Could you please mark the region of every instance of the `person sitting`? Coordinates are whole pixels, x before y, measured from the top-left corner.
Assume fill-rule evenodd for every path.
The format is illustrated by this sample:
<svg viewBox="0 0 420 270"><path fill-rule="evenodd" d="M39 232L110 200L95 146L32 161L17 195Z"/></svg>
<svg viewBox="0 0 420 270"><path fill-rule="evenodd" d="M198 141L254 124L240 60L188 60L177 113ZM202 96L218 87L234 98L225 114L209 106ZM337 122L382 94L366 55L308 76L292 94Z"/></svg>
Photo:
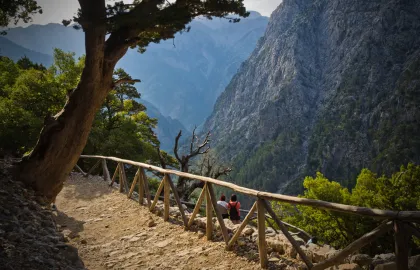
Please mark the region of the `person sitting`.
<svg viewBox="0 0 420 270"><path fill-rule="evenodd" d="M231 194L231 199L228 205L230 220L235 224L239 224L240 222L240 202L237 201L237 197L235 194Z"/></svg>
<svg viewBox="0 0 420 270"><path fill-rule="evenodd" d="M225 219L229 218L228 211L228 202L227 204L225 195L222 194L219 201L217 201L217 208L218 210L221 214L223 219Z"/></svg>

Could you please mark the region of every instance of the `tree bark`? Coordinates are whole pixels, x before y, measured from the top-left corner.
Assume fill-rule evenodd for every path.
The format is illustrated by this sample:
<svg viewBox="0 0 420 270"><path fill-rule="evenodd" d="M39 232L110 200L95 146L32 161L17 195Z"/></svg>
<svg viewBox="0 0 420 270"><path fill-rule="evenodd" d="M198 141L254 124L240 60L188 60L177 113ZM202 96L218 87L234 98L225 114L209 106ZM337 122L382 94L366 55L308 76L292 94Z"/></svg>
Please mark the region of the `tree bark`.
<svg viewBox="0 0 420 270"><path fill-rule="evenodd" d="M86 58L85 65L79 84L69 97L61 112L45 122L37 143L30 155L24 157L17 167L17 178L32 187L39 193L50 199L54 198L61 190L64 182L79 158L87 141L95 115L105 99L112 86L112 77L115 64L119 59L108 60L105 56L105 38L106 32L105 19L105 0L80 0L83 17L89 19L86 24L82 24L85 35Z"/></svg>

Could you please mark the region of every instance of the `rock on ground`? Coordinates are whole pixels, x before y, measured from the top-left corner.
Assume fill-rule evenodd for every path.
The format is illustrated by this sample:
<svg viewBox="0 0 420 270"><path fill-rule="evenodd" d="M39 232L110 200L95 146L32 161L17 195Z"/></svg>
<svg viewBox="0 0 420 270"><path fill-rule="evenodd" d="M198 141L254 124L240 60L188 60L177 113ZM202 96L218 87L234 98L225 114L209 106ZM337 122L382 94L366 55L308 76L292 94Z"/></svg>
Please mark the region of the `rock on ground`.
<svg viewBox="0 0 420 270"><path fill-rule="evenodd" d="M4 270L29 269L64 269L68 270L77 269L85 269L83 264L78 255L77 249L72 246L66 244L63 234L58 232L51 211L45 205L42 198L35 196L33 191L24 188L22 183L14 181L8 176L11 175L2 169L8 165L1 161L0 167L0 269Z"/></svg>

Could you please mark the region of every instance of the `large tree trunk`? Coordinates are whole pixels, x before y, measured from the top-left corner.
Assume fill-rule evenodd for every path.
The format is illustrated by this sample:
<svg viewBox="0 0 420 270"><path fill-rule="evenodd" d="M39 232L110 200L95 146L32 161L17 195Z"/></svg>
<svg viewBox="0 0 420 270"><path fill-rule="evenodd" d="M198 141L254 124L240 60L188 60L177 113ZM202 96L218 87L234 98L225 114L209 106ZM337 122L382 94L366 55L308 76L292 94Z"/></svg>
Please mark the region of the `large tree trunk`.
<svg viewBox="0 0 420 270"><path fill-rule="evenodd" d="M30 154L22 159L21 163L17 167L17 177L22 181L32 186L37 192L51 200L59 193L64 182L75 165L87 141L95 115L112 87L113 68L117 62L104 61L106 28L103 19L105 12L105 4L103 0L80 1L82 10L90 20L84 28L85 36L86 60L84 69L78 86L70 95L62 111L50 119L46 119L45 123L36 146Z"/></svg>

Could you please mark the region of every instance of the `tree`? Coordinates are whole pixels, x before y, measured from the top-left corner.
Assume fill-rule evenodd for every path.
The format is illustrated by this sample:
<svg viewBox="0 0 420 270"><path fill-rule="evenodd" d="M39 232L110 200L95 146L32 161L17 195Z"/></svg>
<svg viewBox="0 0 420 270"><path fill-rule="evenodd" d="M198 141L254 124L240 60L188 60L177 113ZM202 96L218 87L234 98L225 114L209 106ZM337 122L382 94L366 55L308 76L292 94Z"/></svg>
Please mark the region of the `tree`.
<svg viewBox="0 0 420 270"><path fill-rule="evenodd" d="M38 141L32 152L23 158L17 168L17 177L43 195L51 199L55 197L61 189L63 182L76 163L87 141L96 113L111 90L115 87L113 77L114 69L118 61L124 56L128 49L138 47L140 51L144 51L147 45L152 42L157 43L161 40L173 38L177 32L188 30L187 24L194 18L198 16L203 16L209 19L213 16L226 18L229 14L234 13L244 16L248 15L241 0L179 0L172 2L161 0L135 0L131 5L118 2L113 5L106 5L104 0L79 0L80 8L77 16L73 19L85 33L86 61L80 81L75 89L69 94L69 98L61 111L53 117L46 120ZM231 22L238 22L238 18L231 18Z"/></svg>
<svg viewBox="0 0 420 270"><path fill-rule="evenodd" d="M193 173L216 179L222 176L227 175L233 170L229 167L224 167L217 163L217 159L211 151L210 153L210 131L205 136L201 143L195 133L197 127L195 127L192 134L189 150L189 153L180 156L178 147L180 139L182 135L182 131L179 132L175 139L174 152L176 158L178 162L180 171L188 173L192 171ZM204 187L204 182L201 181L192 183L183 177L179 177L176 186L180 197L185 201L189 201L189 196L193 193L195 189ZM201 155L203 157L194 163L191 170L190 165L194 158Z"/></svg>
<svg viewBox="0 0 420 270"><path fill-rule="evenodd" d="M30 69L32 68L38 70L46 70L46 69L42 64L34 63L25 55L25 56L18 60L16 64L22 69Z"/></svg>
<svg viewBox="0 0 420 270"><path fill-rule="evenodd" d="M22 154L29 150L35 143L44 118L49 114L54 114L58 112L66 100L66 95L64 90L56 79L54 74L44 68L39 69L40 65L33 63L28 59L24 57L15 63L6 57L0 58L0 70L2 70L0 80L0 153L10 155ZM54 61L57 62L56 56Z"/></svg>
<svg viewBox="0 0 420 270"><path fill-rule="evenodd" d="M305 193L301 197L351 205L381 209L401 211L418 211L420 208L420 188L418 184L420 177L420 167L409 163L407 167L401 166L400 171L389 177L383 175L379 177L367 169L363 169L357 178L357 183L351 192L336 182L330 181L320 173L317 173L316 178L306 177L304 181ZM318 237L322 242L330 244L337 248L343 248L366 233L371 231L380 224L380 220L323 210L307 206L293 206L282 203L273 203L274 207L285 220L300 227L311 234ZM393 247L392 239L389 237L383 237L366 247L364 251L370 253L383 252L392 251Z"/></svg>
<svg viewBox="0 0 420 270"><path fill-rule="evenodd" d="M40 6L38 6L36 0L0 0L0 27L7 27L11 23L16 24L21 20L26 23L31 21L31 15L38 13L42 14L42 10ZM0 34L6 34L6 31L1 31Z"/></svg>
<svg viewBox="0 0 420 270"><path fill-rule="evenodd" d="M84 150L84 154L98 154L112 156L116 155L122 158L131 159L142 161L150 160L155 164L159 164L159 158L154 149L159 146L159 142L153 130L157 124L157 119L150 118L146 113L146 107L137 101L141 97L134 85L138 80L133 79L122 69L117 69L114 74L115 87L107 96L101 108L96 115L92 129L86 146Z"/></svg>

